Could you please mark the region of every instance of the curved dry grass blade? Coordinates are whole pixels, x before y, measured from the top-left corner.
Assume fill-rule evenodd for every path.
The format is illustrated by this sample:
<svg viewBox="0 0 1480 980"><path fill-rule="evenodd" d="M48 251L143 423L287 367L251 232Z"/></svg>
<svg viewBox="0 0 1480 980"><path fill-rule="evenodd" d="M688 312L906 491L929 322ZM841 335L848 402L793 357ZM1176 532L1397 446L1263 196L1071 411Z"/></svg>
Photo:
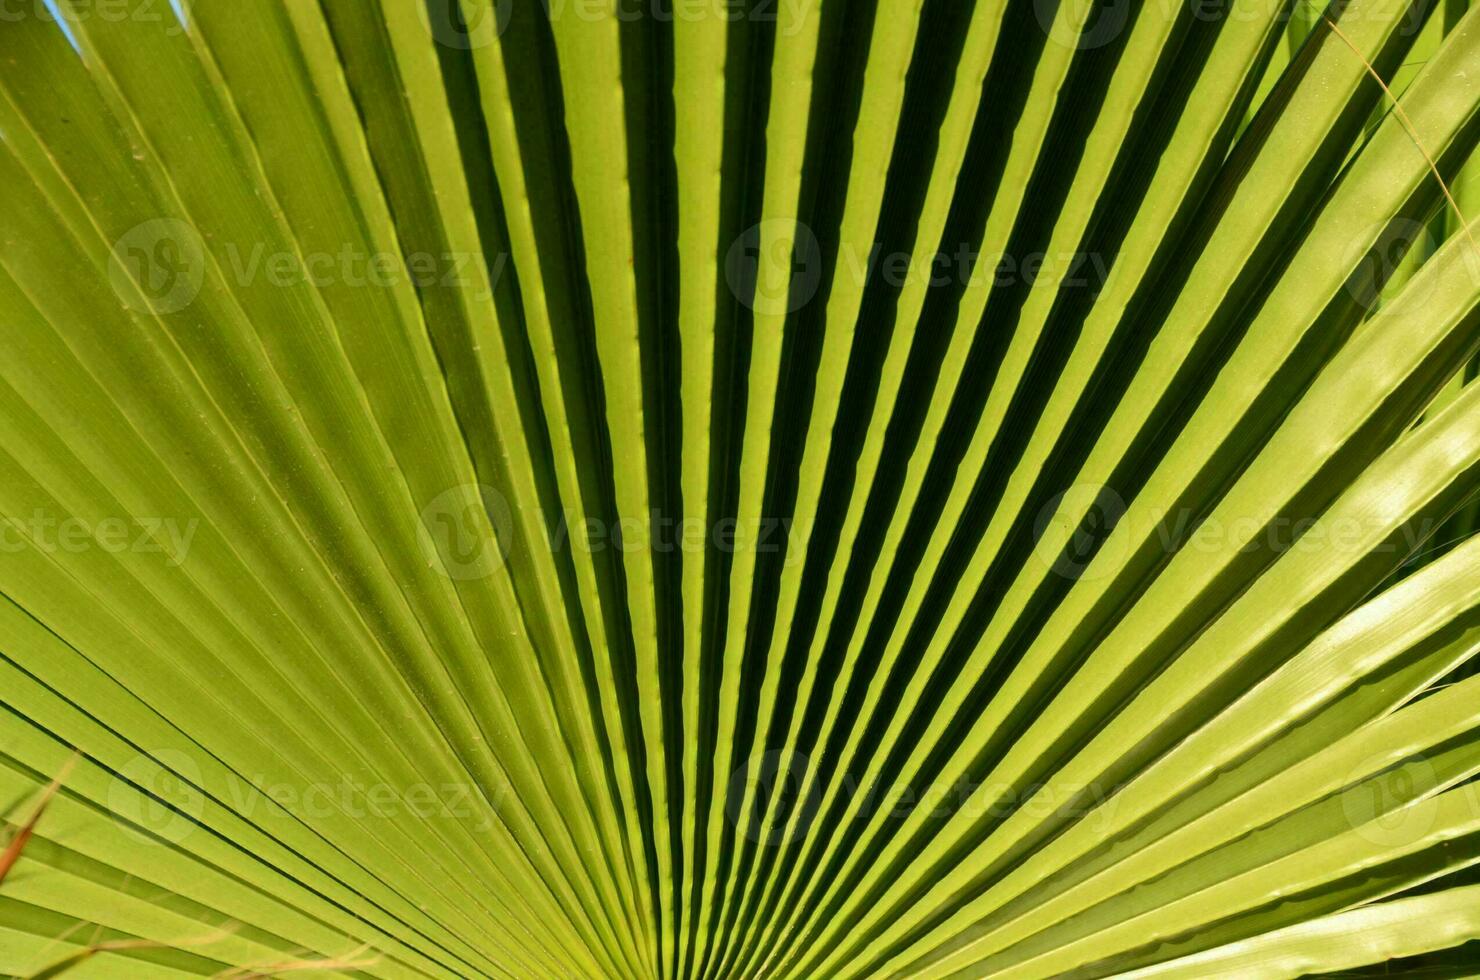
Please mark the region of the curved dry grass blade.
<svg viewBox="0 0 1480 980"><path fill-rule="evenodd" d="M0 853L0 885L4 882L26 848L47 808L62 786L80 756L74 753L73 758L66 763L48 786L43 789L29 815L21 825L12 827L4 848Z"/></svg>

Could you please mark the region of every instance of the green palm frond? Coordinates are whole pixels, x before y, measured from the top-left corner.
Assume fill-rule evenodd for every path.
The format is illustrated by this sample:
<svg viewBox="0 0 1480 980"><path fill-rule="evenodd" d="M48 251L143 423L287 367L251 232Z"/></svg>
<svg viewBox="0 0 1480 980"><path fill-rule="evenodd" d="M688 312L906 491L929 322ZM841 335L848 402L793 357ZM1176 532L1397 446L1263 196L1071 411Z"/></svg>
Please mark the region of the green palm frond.
<svg viewBox="0 0 1480 980"><path fill-rule="evenodd" d="M1480 972L1480 386L1480 163L1480 19L1463 0L1161 0L0 0L0 799L11 804L0 876L0 975L47 977L271 976L725 978L1228 976Z"/></svg>

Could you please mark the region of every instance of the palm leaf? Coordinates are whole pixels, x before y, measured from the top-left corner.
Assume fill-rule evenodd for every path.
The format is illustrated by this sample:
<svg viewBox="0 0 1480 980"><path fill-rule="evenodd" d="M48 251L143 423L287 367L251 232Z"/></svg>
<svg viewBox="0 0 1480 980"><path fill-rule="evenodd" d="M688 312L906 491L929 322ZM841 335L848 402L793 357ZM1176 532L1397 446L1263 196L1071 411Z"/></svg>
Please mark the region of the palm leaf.
<svg viewBox="0 0 1480 980"><path fill-rule="evenodd" d="M1021 0L605 0L258 3L48 0L0 13L0 796L16 802L0 868L0 973L19 976L794 977L1294 976L1384 963L1461 965L1474 947L1480 836L1480 727L1477 723L1480 279L1473 152L1480 133L1480 22L1462 0L1118 4Z"/></svg>

